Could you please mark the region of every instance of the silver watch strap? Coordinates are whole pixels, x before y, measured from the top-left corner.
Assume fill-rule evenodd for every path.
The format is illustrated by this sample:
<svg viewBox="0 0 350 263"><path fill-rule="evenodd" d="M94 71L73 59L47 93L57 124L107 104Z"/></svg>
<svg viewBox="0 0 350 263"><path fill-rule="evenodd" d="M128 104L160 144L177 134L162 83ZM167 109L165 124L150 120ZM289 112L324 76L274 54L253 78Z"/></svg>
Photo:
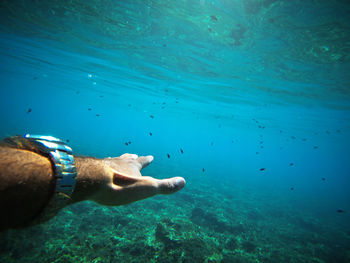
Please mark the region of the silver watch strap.
<svg viewBox="0 0 350 263"><path fill-rule="evenodd" d="M71 203L71 199L75 186L77 174L73 155L72 154L72 149L59 139L51 136L47 136L27 134L23 136L14 136L4 139L6 143L20 149L24 149L32 151L50 158L52 164L54 169L54 175L56 179L55 193L54 194L40 213L27 224L29 225L33 225L47 221L57 214L60 209Z"/></svg>
<svg viewBox="0 0 350 263"><path fill-rule="evenodd" d="M51 136L47 136L26 134L24 137L39 147L41 152L45 153L49 156L52 161L55 170L56 184L56 193L62 193L70 197L71 197L74 190L76 179L77 173L75 165L74 158L72 154L72 149L68 146L61 140Z"/></svg>

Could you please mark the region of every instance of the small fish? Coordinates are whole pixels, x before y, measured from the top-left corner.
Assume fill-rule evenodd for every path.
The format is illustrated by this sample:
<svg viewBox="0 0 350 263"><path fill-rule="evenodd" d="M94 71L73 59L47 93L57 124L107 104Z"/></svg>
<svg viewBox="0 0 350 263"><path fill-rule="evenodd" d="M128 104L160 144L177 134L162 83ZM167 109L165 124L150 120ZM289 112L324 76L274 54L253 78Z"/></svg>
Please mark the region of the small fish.
<svg viewBox="0 0 350 263"><path fill-rule="evenodd" d="M149 135L152 136L152 132L149 132Z"/></svg>
<svg viewBox="0 0 350 263"><path fill-rule="evenodd" d="M161 45L164 47L167 47L167 45L165 44Z"/></svg>
<svg viewBox="0 0 350 263"><path fill-rule="evenodd" d="M256 155L260 154L258 153L260 152L256 152Z"/></svg>
<svg viewBox="0 0 350 263"><path fill-rule="evenodd" d="M291 136L291 139L296 139L296 137L295 136Z"/></svg>
<svg viewBox="0 0 350 263"><path fill-rule="evenodd" d="M212 21L218 21L218 19L215 15L211 15L210 17Z"/></svg>
<svg viewBox="0 0 350 263"><path fill-rule="evenodd" d="M337 212L340 213L345 213L345 211L341 209L338 209Z"/></svg>
<svg viewBox="0 0 350 263"><path fill-rule="evenodd" d="M105 96L101 95L98 97L102 98Z"/></svg>
<svg viewBox="0 0 350 263"><path fill-rule="evenodd" d="M322 180L323 181L327 180L323 177Z"/></svg>
<svg viewBox="0 0 350 263"><path fill-rule="evenodd" d="M154 119L154 116L152 115L150 115L150 118Z"/></svg>
<svg viewBox="0 0 350 263"><path fill-rule="evenodd" d="M128 142L125 142L125 145L128 146Z"/></svg>
<svg viewBox="0 0 350 263"><path fill-rule="evenodd" d="M262 171L266 170L266 168L260 168L260 171Z"/></svg>
<svg viewBox="0 0 350 263"><path fill-rule="evenodd" d="M91 111L93 109L89 108L88 107L88 111Z"/></svg>
<svg viewBox="0 0 350 263"><path fill-rule="evenodd" d="M206 169L202 168L202 172L205 172L205 170Z"/></svg>
<svg viewBox="0 0 350 263"><path fill-rule="evenodd" d="M263 147L265 146L260 146L261 149L265 148Z"/></svg>
<svg viewBox="0 0 350 263"><path fill-rule="evenodd" d="M290 163L290 166L294 166L294 163Z"/></svg>
<svg viewBox="0 0 350 263"><path fill-rule="evenodd" d="M302 138L302 141L307 141L307 139L306 138Z"/></svg>
<svg viewBox="0 0 350 263"><path fill-rule="evenodd" d="M99 117L100 115L101 114L96 114L96 117Z"/></svg>
<svg viewBox="0 0 350 263"><path fill-rule="evenodd" d="M293 191L294 189L294 187L292 187L289 189Z"/></svg>
<svg viewBox="0 0 350 263"><path fill-rule="evenodd" d="M131 141L129 141L128 144L131 144Z"/></svg>
<svg viewBox="0 0 350 263"><path fill-rule="evenodd" d="M312 148L317 149L318 149L318 146L315 146Z"/></svg>
<svg viewBox="0 0 350 263"><path fill-rule="evenodd" d="M170 154L167 153L167 157L170 158Z"/></svg>
<svg viewBox="0 0 350 263"><path fill-rule="evenodd" d="M66 142L69 143L71 141L68 139L66 139Z"/></svg>
<svg viewBox="0 0 350 263"><path fill-rule="evenodd" d="M32 111L32 109L30 108L28 108L27 113L33 112Z"/></svg>
<svg viewBox="0 0 350 263"><path fill-rule="evenodd" d="M181 154L183 154L183 149L181 147L180 150Z"/></svg>
<svg viewBox="0 0 350 263"><path fill-rule="evenodd" d="M261 141L258 143L262 144L265 142Z"/></svg>

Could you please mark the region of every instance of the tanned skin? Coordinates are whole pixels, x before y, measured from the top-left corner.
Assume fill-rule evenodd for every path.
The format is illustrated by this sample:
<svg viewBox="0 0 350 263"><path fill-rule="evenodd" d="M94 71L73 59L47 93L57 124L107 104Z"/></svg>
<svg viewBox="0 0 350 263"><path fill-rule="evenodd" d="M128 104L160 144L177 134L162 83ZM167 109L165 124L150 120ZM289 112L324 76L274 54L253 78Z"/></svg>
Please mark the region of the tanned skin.
<svg viewBox="0 0 350 263"><path fill-rule="evenodd" d="M153 161L153 156L138 156L134 154L125 154L119 157L99 159L88 157L75 157L75 162L78 176L77 176L75 189L73 193L71 203L74 203L87 200L91 200L103 205L108 205L115 206L127 204L153 196L157 194L171 194L181 189L185 186L185 180L181 177L176 177L160 180L150 177L142 176L140 171ZM40 155L29 151L12 148L0 144L0 231L10 228L21 227L27 224L41 212L48 203L54 192L55 186L55 180L51 163L49 159Z"/></svg>

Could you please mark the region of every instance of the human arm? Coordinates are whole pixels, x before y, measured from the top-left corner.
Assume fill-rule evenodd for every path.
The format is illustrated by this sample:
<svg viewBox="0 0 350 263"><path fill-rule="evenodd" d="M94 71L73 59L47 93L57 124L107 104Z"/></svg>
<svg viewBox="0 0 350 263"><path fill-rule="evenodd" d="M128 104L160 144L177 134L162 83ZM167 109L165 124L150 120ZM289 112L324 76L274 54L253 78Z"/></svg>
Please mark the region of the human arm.
<svg viewBox="0 0 350 263"><path fill-rule="evenodd" d="M160 180L150 177L142 176L140 170L152 162L153 156L140 157L130 154L125 154L119 157L113 158L98 159L89 157L75 157L75 161L77 172L76 184L71 203L87 200L91 200L104 205L122 205L137 201L158 194L168 194L173 193L183 188L185 184L184 178L178 177ZM6 229L10 227L14 227L21 226L36 217L44 208L48 203L54 192L55 184L55 179L53 175L53 170L49 159L40 155L30 151L17 149L4 146L0 146L0 209L2 216L0 216L0 230Z"/></svg>

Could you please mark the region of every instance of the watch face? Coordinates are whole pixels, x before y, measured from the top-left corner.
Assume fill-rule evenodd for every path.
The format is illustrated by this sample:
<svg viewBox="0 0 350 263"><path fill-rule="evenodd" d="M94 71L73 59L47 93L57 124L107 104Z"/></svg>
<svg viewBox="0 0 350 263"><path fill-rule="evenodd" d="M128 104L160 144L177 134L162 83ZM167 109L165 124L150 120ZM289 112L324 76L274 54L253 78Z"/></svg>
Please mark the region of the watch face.
<svg viewBox="0 0 350 263"><path fill-rule="evenodd" d="M4 142L8 143L9 145L18 149L22 149L32 151L42 155L47 156L47 152L43 151L39 145L33 140L31 140L21 136L14 136L4 139Z"/></svg>

